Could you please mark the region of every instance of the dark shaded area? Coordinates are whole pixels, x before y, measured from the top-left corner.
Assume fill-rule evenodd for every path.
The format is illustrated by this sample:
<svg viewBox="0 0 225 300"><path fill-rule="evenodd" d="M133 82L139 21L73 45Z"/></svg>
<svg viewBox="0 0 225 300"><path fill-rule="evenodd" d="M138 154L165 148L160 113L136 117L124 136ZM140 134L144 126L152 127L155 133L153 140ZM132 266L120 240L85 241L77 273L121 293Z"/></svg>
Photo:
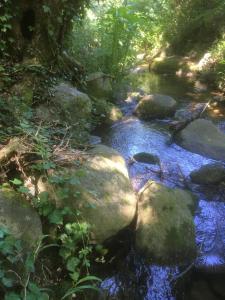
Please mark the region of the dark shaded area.
<svg viewBox="0 0 225 300"><path fill-rule="evenodd" d="M23 14L20 24L20 26L21 32L24 38L30 41L32 40L34 33L35 21L35 13L33 9L27 9Z"/></svg>

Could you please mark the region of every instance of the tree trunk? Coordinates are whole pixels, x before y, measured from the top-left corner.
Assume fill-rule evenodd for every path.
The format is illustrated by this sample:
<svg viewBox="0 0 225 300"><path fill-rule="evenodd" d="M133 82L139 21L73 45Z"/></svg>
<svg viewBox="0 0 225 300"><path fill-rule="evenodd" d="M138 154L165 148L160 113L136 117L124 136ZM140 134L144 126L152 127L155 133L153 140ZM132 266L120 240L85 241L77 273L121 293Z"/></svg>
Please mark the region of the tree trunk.
<svg viewBox="0 0 225 300"><path fill-rule="evenodd" d="M72 28L71 21L74 15L82 14L83 8L87 1L88 0L37 0L9 0L11 7L13 19L12 17L10 20L11 29L4 35L6 41L10 38L14 40L14 42L8 45L8 50L12 57L21 61L25 58L35 57L39 60L48 62L56 58L60 54L63 49L63 44L66 37ZM4 6L0 6L0 14L4 13Z"/></svg>

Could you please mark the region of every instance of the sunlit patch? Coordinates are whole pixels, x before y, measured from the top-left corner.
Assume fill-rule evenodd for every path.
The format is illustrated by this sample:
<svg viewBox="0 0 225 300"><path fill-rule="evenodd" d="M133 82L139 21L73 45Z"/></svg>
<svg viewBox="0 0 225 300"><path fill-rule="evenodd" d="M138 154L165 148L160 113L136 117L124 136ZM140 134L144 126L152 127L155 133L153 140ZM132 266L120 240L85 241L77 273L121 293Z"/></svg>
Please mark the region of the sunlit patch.
<svg viewBox="0 0 225 300"><path fill-rule="evenodd" d="M207 269L213 268L217 268L217 267L225 264L225 261L219 256L215 254L216 255L212 254L210 255L206 255L200 258L198 264L201 262L203 266L204 265L207 266Z"/></svg>

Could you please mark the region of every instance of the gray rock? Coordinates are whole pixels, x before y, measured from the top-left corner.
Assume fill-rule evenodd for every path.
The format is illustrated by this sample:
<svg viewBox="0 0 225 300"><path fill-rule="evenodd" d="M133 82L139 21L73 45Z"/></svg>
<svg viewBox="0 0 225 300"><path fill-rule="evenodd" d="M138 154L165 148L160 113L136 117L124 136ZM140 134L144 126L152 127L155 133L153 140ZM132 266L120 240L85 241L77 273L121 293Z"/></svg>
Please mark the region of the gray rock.
<svg viewBox="0 0 225 300"><path fill-rule="evenodd" d="M220 163L211 163L213 164L208 164L203 166L199 169L192 172L191 173L190 175L192 182L199 184L217 184L225 180L225 166Z"/></svg>
<svg viewBox="0 0 225 300"><path fill-rule="evenodd" d="M91 126L92 110L92 103L90 99L87 94L81 92L74 87L67 83L61 83L53 88L53 96L50 103L41 105L36 109L36 117L41 120L45 122L51 122L64 124L71 126L71 131L73 135L77 140L82 141L87 139L88 132Z"/></svg>
<svg viewBox="0 0 225 300"><path fill-rule="evenodd" d="M204 109L205 103L191 103L185 108L180 109L176 111L174 118L177 120L182 121L187 121L198 117L198 116L202 111Z"/></svg>
<svg viewBox="0 0 225 300"><path fill-rule="evenodd" d="M189 125L177 134L176 140L181 146L188 150L199 154L204 155L213 159L225 161L225 135L210 121L203 119L197 119L189 124Z"/></svg>
<svg viewBox="0 0 225 300"><path fill-rule="evenodd" d="M186 263L191 261L196 256L195 237L195 229L192 215L194 210L195 204L191 194L181 189L172 189L162 185L153 181L149 181L142 189L139 194L138 221L138 225L136 235L136 245L138 250L142 252L150 263L169 264L173 265Z"/></svg>
<svg viewBox="0 0 225 300"><path fill-rule="evenodd" d="M79 211L81 220L85 221L91 225L92 239L98 243L101 243L105 240L117 234L122 229L131 223L135 215L136 209L136 196L133 190L129 179L125 161L119 153L113 149L103 145L98 145L89 152L89 157L80 168L73 167L63 170L65 176L78 178L79 182L74 185L65 186L69 191L70 194L67 200L63 200L62 205L69 206L73 212ZM47 191L54 198L54 194L50 191L52 190L48 183L42 181L38 184L40 192Z"/></svg>
<svg viewBox="0 0 225 300"><path fill-rule="evenodd" d="M100 97L109 96L112 92L112 87L111 80L110 76L107 75L101 72L95 72L97 73L93 73L88 76L87 81L88 92L92 95L96 97Z"/></svg>
<svg viewBox="0 0 225 300"><path fill-rule="evenodd" d="M26 200L22 199L21 195L12 190L8 188L0 189L0 226L4 227L16 238L23 240L29 249L30 248L36 247L38 242L42 239L42 226L40 218L36 211L32 208Z"/></svg>
<svg viewBox="0 0 225 300"><path fill-rule="evenodd" d="M87 94L81 92L74 87L66 83L62 83L55 87L54 92L54 97L51 104L55 105L57 111L59 116L70 123L71 124L77 123L78 122L82 119L87 119L90 117L91 113L91 107L92 109L91 101Z"/></svg>
<svg viewBox="0 0 225 300"><path fill-rule="evenodd" d="M176 106L176 102L172 97L164 95L156 94L154 95L149 95L145 96L140 100L135 109L135 114L139 117L146 120L159 118L160 119L165 118L171 116L175 113Z"/></svg>

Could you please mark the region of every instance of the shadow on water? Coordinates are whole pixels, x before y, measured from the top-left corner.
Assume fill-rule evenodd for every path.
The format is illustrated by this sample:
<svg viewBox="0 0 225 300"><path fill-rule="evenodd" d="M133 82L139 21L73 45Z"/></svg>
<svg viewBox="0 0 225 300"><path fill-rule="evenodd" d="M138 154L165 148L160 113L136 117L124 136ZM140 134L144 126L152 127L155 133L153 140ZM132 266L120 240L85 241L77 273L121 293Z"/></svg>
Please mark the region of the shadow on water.
<svg viewBox="0 0 225 300"><path fill-rule="evenodd" d="M122 82L118 88L118 93L117 97L120 101L121 107L125 115L124 119L116 123L110 128L100 131L103 143L119 151L127 161L135 154L141 152L147 152L157 155L160 159L163 176L159 176L158 166L141 163L135 163L129 166L130 177L136 192L150 179L160 181L168 186L173 187L187 188L186 179L189 183L189 189L198 196L199 202L195 217L196 231L196 242L199 254L188 274L192 274L182 288L173 289L172 280L179 276L183 279L182 270L177 267L150 265L145 265L135 252L128 255L126 259L126 266L132 266L129 271L124 267L112 277L106 278L102 284L102 289L108 290L107 296L100 299L139 300L176 300L225 299L225 292L223 287L215 288L208 287L214 284L213 278L208 284L208 278L205 274L225 272L225 201L217 189L201 189L190 183L189 176L190 172L212 161L211 159L202 156L188 151L175 144L167 145L170 136L166 125L167 121L158 121L144 122L131 115L136 101L122 102L127 96L127 92L142 91L146 93L157 93L171 95L178 101L181 108L191 101L208 101L209 94L200 93L194 88L194 84L181 79L159 76L147 73L143 74L133 75ZM209 289L208 293L198 295L198 291ZM192 282L196 275L199 286ZM222 274L218 280L225 279ZM124 270L127 275L124 280Z"/></svg>

